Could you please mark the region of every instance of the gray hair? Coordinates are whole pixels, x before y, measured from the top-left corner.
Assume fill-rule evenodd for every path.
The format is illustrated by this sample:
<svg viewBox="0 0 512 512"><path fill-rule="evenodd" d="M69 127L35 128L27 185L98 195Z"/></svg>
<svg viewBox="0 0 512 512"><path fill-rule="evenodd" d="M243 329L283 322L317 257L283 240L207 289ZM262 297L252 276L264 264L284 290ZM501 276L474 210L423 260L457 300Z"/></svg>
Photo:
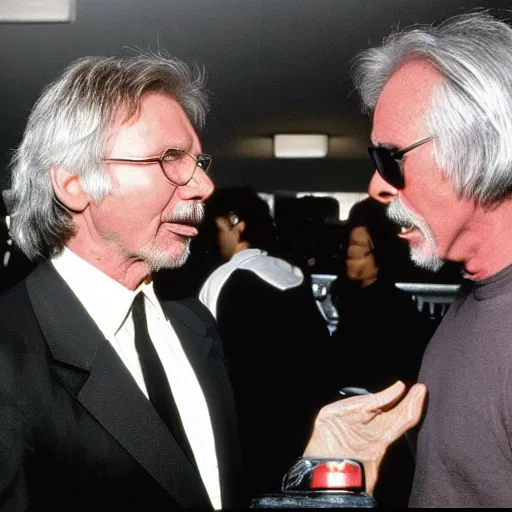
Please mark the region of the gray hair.
<svg viewBox="0 0 512 512"><path fill-rule="evenodd" d="M190 67L178 59L158 54L140 54L130 58L107 57L86 57L73 62L54 83L47 86L32 109L21 144L16 151L11 162L12 186L10 197L12 204L12 219L11 236L28 258L45 257L57 253L76 230L69 212L57 202L51 181L50 168L61 168L79 176L82 185L95 201L99 201L110 192L112 185L110 178L101 163L112 137L111 127L121 108L127 112L127 120L139 114L142 97L148 92L162 92L174 98L181 106L196 129L203 127L208 107L208 94L205 88L206 73L197 66Z"/></svg>
<svg viewBox="0 0 512 512"><path fill-rule="evenodd" d="M392 75L404 62L416 58L425 59L436 68L443 78L442 84L435 88L430 108L425 116L425 125L430 135L434 135L434 156L438 165L452 181L458 194L484 205L490 205L505 199L512 191L512 28L506 23L493 17L486 10L452 17L437 26L414 26L392 34L385 38L381 46L363 51L356 57L353 69L354 83L360 95L364 112L373 111L383 88Z"/></svg>

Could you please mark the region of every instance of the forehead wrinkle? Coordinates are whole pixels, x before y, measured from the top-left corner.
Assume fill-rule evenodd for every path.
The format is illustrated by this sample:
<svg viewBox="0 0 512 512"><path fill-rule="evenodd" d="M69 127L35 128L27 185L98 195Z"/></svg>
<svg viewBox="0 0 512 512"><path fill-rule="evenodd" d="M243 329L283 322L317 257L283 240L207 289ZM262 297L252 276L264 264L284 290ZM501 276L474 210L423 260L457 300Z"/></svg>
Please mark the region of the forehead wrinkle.
<svg viewBox="0 0 512 512"><path fill-rule="evenodd" d="M139 142L144 139L148 145L143 155L148 157L161 156L166 149L171 148L183 149L189 151L193 147L196 134L186 114L175 98L164 93L154 92L145 95L137 112L128 119L124 106L118 111L113 124L113 134L111 148L122 133L125 138L126 156L140 157ZM169 115L173 116L172 131L170 128ZM170 135L173 140L169 140Z"/></svg>
<svg viewBox="0 0 512 512"><path fill-rule="evenodd" d="M425 119L427 112L431 105L434 89L443 80L442 76L436 68L425 59L416 58L406 61L392 74L382 91L375 109L372 136L372 140L378 143L389 145L393 147L406 147L418 139L423 138L429 135L425 131Z"/></svg>

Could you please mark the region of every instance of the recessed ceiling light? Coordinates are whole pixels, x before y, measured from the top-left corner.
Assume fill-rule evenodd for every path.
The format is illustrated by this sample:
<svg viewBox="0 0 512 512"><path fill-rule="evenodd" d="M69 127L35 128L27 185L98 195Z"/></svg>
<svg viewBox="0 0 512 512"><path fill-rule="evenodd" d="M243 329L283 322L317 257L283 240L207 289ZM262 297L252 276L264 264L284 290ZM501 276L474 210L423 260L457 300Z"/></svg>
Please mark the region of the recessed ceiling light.
<svg viewBox="0 0 512 512"><path fill-rule="evenodd" d="M328 136L324 134L276 134L274 137L274 156L277 158L321 158L326 156L328 151Z"/></svg>
<svg viewBox="0 0 512 512"><path fill-rule="evenodd" d="M67 23L75 21L76 15L76 0L0 0L0 23Z"/></svg>

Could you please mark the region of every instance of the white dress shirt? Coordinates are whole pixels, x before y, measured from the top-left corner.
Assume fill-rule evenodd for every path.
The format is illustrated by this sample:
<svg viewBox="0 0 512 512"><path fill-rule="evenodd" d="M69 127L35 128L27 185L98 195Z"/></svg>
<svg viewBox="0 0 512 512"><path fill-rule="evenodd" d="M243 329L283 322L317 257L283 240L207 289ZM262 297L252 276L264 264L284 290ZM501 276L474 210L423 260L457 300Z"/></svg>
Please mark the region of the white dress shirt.
<svg viewBox="0 0 512 512"><path fill-rule="evenodd" d="M134 341L134 331L131 313L131 305L138 292L142 291L145 296L146 313L149 333L164 367L188 438L196 460L201 476L214 508L221 509L221 502L218 465L211 422L205 398L193 369L171 324L167 319L155 294L152 283L142 285L135 291L130 290L78 256L69 249L65 247L60 255L52 259L53 265L75 294L128 369L144 394L148 396Z"/></svg>

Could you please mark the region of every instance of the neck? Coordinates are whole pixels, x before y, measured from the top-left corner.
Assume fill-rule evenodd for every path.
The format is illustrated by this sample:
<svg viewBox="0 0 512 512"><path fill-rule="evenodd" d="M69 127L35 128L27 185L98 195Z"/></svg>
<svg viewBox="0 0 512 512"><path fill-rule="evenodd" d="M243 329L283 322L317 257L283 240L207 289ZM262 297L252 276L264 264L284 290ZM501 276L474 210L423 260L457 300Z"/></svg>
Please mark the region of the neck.
<svg viewBox="0 0 512 512"><path fill-rule="evenodd" d="M360 285L361 288L367 287L371 285L377 281L377 277L375 276L376 277L366 278L361 280Z"/></svg>
<svg viewBox="0 0 512 512"><path fill-rule="evenodd" d="M479 280L492 276L512 263L512 200L509 199L497 205L490 207L478 206L473 217L470 225L466 226L448 252L446 259L463 263L466 274L470 279Z"/></svg>
<svg viewBox="0 0 512 512"><path fill-rule="evenodd" d="M244 241L240 241L242 242L238 242L235 248L231 257L240 252L246 249L250 249L252 247L251 246L248 242Z"/></svg>
<svg viewBox="0 0 512 512"><path fill-rule="evenodd" d="M131 290L135 290L144 282L148 283L151 282L151 270L144 261L136 259L127 259L116 249L114 243L110 248L110 244L96 245L88 243L83 244L77 236L66 243L68 248L83 259L127 288Z"/></svg>

